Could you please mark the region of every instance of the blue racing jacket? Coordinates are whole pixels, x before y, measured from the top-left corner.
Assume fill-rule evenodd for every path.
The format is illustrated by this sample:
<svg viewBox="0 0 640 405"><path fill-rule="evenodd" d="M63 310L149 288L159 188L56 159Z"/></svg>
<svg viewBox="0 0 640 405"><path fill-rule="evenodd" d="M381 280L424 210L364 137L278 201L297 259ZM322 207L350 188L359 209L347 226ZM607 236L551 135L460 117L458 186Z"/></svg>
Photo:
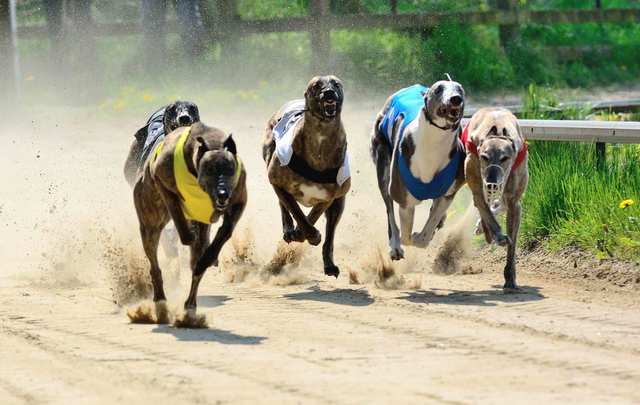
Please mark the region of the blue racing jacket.
<svg viewBox="0 0 640 405"><path fill-rule="evenodd" d="M383 118L379 125L378 130L383 133L389 144L393 146L392 132L396 121L402 117L403 121L398 130L397 144L401 145L407 125L417 119L425 104L424 96L428 89L419 83L401 90L395 93ZM444 196L455 180L460 161L463 157L462 149L457 147L454 155L444 169L437 173L430 182L425 183L411 173L409 166L402 153L403 148L399 147L397 161L401 178L405 186L412 196L419 200L435 199Z"/></svg>

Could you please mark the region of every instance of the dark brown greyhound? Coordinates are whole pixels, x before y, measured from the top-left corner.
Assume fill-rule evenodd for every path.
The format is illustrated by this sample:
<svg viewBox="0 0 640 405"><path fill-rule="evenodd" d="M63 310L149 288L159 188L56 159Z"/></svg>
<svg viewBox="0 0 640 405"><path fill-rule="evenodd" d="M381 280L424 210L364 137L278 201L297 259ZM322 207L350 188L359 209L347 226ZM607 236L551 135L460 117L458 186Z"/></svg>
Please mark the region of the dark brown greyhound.
<svg viewBox="0 0 640 405"><path fill-rule="evenodd" d="M157 251L160 234L169 220L173 220L181 242L190 246L192 279L189 295L184 305L187 319L196 319L196 298L199 284L207 268L212 265L217 266L219 252L232 233L246 206L247 198L245 168L238 156L233 138L217 128L208 127L198 122L190 127L177 129L167 135L163 143L159 145L148 160L134 187L134 198L144 250L150 262L150 271L154 293L153 299L156 305L156 318L159 324L168 322L168 315L161 271L158 262ZM223 221L210 245L209 243L210 224L216 222L222 215Z"/></svg>
<svg viewBox="0 0 640 405"><path fill-rule="evenodd" d="M335 231L344 209L346 195L350 187L350 183L346 134L340 118L344 96L343 85L336 76L319 76L313 78L308 84L303 100L295 100L286 104L272 116L267 125L263 147L263 157L267 165L268 178L278 197L281 211L283 228L283 239L288 243L293 241L302 242L306 241L315 246L321 242L321 235L314 225L323 212L326 218L326 229L323 250L324 274L337 277L340 272L333 259L333 246ZM312 208L308 215L304 214L298 203ZM297 224L294 228L293 218Z"/></svg>

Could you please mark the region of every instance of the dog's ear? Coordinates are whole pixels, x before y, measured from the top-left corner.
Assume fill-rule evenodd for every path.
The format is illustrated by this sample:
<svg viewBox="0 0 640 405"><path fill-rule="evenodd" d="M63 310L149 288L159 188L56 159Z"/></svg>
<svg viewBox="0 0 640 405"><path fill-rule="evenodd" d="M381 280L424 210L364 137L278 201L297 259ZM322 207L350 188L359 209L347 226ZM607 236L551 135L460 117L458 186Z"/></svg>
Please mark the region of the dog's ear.
<svg viewBox="0 0 640 405"><path fill-rule="evenodd" d="M209 149L203 137L197 135L196 140L196 165L198 164L203 156Z"/></svg>
<svg viewBox="0 0 640 405"><path fill-rule="evenodd" d="M524 139L519 125L516 121L515 126L516 133L510 134L509 138L510 138L516 154L520 152L524 146Z"/></svg>
<svg viewBox="0 0 640 405"><path fill-rule="evenodd" d="M237 153L236 145L235 142L232 137L232 134L229 134L223 145L224 149L229 151L230 152L235 156Z"/></svg>

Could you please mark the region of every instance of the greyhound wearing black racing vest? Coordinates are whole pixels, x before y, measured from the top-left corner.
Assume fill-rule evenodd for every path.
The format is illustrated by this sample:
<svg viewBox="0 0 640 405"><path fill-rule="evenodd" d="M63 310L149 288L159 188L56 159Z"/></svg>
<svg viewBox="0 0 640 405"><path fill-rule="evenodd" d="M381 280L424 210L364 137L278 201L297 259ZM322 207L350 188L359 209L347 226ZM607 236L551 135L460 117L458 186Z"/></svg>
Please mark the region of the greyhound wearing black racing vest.
<svg viewBox="0 0 640 405"><path fill-rule="evenodd" d="M450 80L436 82L429 89L418 84L398 91L389 98L376 118L371 138L371 153L377 169L378 185L387 210L390 256L392 260L402 259L405 253L400 244L427 247L436 230L443 226L447 210L457 192L464 184L464 150L458 138L460 133L460 122L463 116L465 92L459 83ZM428 219L422 231L412 234L415 206L428 199L433 200ZM393 202L399 205L401 233L396 223Z"/></svg>
<svg viewBox="0 0 640 405"><path fill-rule="evenodd" d="M150 153L158 143L162 141L165 135L182 126L188 126L200 121L199 110L195 103L187 101L177 101L159 109L152 114L145 125L136 132L127 157L125 163L124 171L125 177L130 186L134 185L137 177Z"/></svg>

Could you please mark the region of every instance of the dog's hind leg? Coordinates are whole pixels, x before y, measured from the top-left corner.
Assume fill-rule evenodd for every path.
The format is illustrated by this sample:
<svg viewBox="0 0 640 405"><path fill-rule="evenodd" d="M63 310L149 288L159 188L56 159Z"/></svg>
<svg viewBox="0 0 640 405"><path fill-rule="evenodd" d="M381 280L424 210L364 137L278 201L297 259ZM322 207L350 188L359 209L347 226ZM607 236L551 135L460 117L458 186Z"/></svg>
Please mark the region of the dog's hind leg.
<svg viewBox="0 0 640 405"><path fill-rule="evenodd" d="M401 243L404 245L412 245L412 231L414 220L415 211L415 207L413 206L406 207L404 208L400 206L399 209L400 224L401 230Z"/></svg>
<svg viewBox="0 0 640 405"><path fill-rule="evenodd" d="M504 272L505 283L503 289L508 292L520 290L519 289L516 282L516 265L515 261L516 251L516 247L520 224L521 218L521 205L519 201L509 201L507 212L507 231L510 242L507 249L507 260Z"/></svg>
<svg viewBox="0 0 640 405"><path fill-rule="evenodd" d="M333 250L335 231L344 210L345 202L345 197L340 197L334 201L325 212L326 222L325 240L322 249L324 272L326 276L333 276L337 278L340 272L338 267L334 264L333 257Z"/></svg>
<svg viewBox="0 0 640 405"><path fill-rule="evenodd" d="M430 210L430 213L427 221L423 229L420 233L414 233L412 236L412 241L415 246L423 248L427 247L432 239L439 224L445 219L446 213L453 200L455 195L441 197L434 200Z"/></svg>
<svg viewBox="0 0 640 405"><path fill-rule="evenodd" d="M282 205L293 217L296 221L298 226L302 231L304 238L312 245L317 246L321 241L321 234L313 225L309 223L305 214L301 209L293 196L279 187L273 186L274 189Z"/></svg>
<svg viewBox="0 0 640 405"><path fill-rule="evenodd" d="M397 225L394 212L393 203L389 190L390 180L390 168L391 160L388 148L385 144L379 143L376 147L374 152L377 174L378 184L381 195L385 204L388 222L388 232L390 252L390 256L392 260L401 260L404 256L404 251L401 246L400 236L400 232Z"/></svg>

